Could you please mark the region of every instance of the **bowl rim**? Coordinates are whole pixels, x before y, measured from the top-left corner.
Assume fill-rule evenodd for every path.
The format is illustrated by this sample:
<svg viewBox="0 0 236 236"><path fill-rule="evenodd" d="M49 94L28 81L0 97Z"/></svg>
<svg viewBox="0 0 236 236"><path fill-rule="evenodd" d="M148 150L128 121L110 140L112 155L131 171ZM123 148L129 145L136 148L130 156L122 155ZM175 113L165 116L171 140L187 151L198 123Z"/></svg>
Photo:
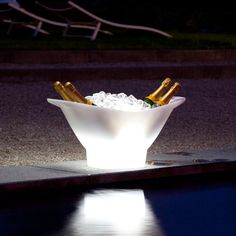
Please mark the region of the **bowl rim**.
<svg viewBox="0 0 236 236"><path fill-rule="evenodd" d="M185 102L186 98L181 96L174 96L170 101L168 104L161 106L149 109L132 111L127 111L111 108L102 107L90 105L85 104L71 101L67 101L62 99L59 99L47 98L47 101L51 104L57 106L61 108L62 107L58 104L62 104L77 107L83 108L88 108L88 107L95 110L106 111L129 113L141 113L152 112L158 110L169 108L169 107L175 105L176 103L180 103L179 104L173 107L173 109Z"/></svg>

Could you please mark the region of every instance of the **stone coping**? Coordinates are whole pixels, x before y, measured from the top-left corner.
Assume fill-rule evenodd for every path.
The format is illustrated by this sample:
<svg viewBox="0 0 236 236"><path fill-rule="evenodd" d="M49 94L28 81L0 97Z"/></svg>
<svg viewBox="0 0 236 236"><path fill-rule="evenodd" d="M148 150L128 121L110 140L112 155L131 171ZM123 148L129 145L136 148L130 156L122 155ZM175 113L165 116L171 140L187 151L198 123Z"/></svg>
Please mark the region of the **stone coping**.
<svg viewBox="0 0 236 236"><path fill-rule="evenodd" d="M0 55L0 63L27 64L69 64L92 63L107 63L130 62L153 62L186 63L236 63L236 49L227 49L199 50L177 49L145 49L147 50L139 49L112 50L106 49L92 49L90 50L1 50Z"/></svg>
<svg viewBox="0 0 236 236"><path fill-rule="evenodd" d="M87 166L86 160L74 161L69 161L44 165L28 166L10 167L0 168L0 193L3 194L16 192L37 191L68 188L75 187L87 187L98 186L106 184L111 184L114 186L119 183L125 183L135 181L145 181L162 179L167 177L172 178L178 176L185 176L207 174L222 172L231 172L236 173L236 149L229 150L214 150L198 152L161 154L157 156L148 156L146 167L131 169L115 169L109 170L92 168Z"/></svg>
<svg viewBox="0 0 236 236"><path fill-rule="evenodd" d="M236 78L236 50L191 50L169 49L128 50L102 50L2 50L0 53L0 81L8 81L15 82L19 77L21 82L39 80L50 80L53 78L68 78L68 80L74 80L105 79L121 79L125 78L134 79L162 79L167 76L179 79L194 79L205 78L209 79Z"/></svg>

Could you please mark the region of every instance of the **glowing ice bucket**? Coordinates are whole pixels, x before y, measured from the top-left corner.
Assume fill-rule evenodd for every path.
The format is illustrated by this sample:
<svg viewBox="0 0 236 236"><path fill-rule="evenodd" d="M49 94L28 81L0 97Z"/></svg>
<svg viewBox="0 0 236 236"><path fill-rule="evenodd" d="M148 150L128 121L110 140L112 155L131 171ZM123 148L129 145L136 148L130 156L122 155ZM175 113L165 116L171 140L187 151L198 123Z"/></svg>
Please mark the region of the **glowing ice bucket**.
<svg viewBox="0 0 236 236"><path fill-rule="evenodd" d="M86 150L87 165L91 167L107 169L120 168L135 168L145 166L147 150L155 140L159 134L173 110L185 101L185 97L173 97L169 103L169 104L148 110L136 111L122 111L77 103L68 101L52 99L47 99L48 102L60 108L64 114L70 126L80 142L84 146Z"/></svg>

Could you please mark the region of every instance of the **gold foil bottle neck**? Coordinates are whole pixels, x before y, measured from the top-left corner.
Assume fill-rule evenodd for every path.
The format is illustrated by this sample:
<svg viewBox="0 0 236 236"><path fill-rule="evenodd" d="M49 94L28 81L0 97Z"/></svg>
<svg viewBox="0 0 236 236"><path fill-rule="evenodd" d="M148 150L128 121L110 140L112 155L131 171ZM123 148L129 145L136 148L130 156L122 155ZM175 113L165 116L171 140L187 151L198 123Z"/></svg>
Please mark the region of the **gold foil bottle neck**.
<svg viewBox="0 0 236 236"><path fill-rule="evenodd" d="M174 95L178 92L181 87L180 83L176 82L174 84L168 91L165 95L158 100L158 102L160 105L164 105L168 103L169 103L169 102Z"/></svg>
<svg viewBox="0 0 236 236"><path fill-rule="evenodd" d="M154 102L158 101L161 97L166 91L170 85L172 81L171 80L170 78L167 78L163 81L162 81L161 85L152 93L147 96L146 98Z"/></svg>
<svg viewBox="0 0 236 236"><path fill-rule="evenodd" d="M66 82L65 85L65 89L68 94L72 97L74 101L81 103L88 104L88 105L92 105L93 103L87 99L82 95L78 92L74 85L70 82Z"/></svg>
<svg viewBox="0 0 236 236"><path fill-rule="evenodd" d="M62 85L60 81L56 81L54 84L54 88L56 91L64 100L69 101L73 101L73 100L66 91L64 86Z"/></svg>

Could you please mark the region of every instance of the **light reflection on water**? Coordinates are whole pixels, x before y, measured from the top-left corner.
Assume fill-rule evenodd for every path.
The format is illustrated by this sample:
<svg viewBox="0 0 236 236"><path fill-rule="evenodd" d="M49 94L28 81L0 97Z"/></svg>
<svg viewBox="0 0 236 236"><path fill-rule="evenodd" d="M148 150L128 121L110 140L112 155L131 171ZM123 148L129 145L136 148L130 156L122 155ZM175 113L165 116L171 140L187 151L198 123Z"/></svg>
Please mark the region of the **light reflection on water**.
<svg viewBox="0 0 236 236"><path fill-rule="evenodd" d="M126 190L118 189L116 190L96 190L90 193L86 193L81 201L79 202L77 210L73 213L61 235L69 235L73 236L82 235L80 236L89 235L118 235L116 236L132 235L137 236L150 235L165 236L160 225L147 201L145 199L143 190L139 189Z"/></svg>
<svg viewBox="0 0 236 236"><path fill-rule="evenodd" d="M172 180L167 182L149 183L140 187L140 183L132 187L111 188L71 191L73 192L59 191L59 193L49 192L38 193L31 195L26 194L20 197L16 196L4 198L0 198L0 236L91 236L95 235L136 236L208 236L210 235L219 236L225 235L230 236L236 236L236 227L235 223L236 215L236 182L235 175L223 178L219 178L195 180L190 178L182 182Z"/></svg>

